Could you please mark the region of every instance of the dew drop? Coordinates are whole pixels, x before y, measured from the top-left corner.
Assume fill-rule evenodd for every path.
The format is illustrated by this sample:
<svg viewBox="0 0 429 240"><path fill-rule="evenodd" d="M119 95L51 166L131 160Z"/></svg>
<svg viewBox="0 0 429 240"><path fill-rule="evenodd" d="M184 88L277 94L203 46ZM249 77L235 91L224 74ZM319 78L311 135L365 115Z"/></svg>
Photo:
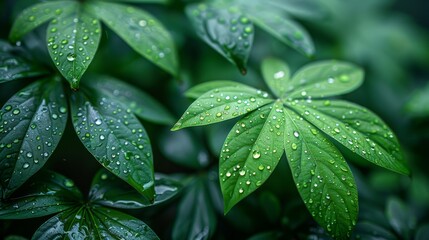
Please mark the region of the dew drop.
<svg viewBox="0 0 429 240"><path fill-rule="evenodd" d="M64 184L66 187L70 187L69 188L74 186L74 182L68 179L67 178L64 182Z"/></svg>
<svg viewBox="0 0 429 240"><path fill-rule="evenodd" d="M18 115L20 112L20 110L18 109L14 109L16 110L12 110L14 111L12 112L14 115Z"/></svg>
<svg viewBox="0 0 429 240"><path fill-rule="evenodd" d="M259 159L261 157L261 153L257 150L254 150L252 153L252 157L255 159Z"/></svg>
<svg viewBox="0 0 429 240"><path fill-rule="evenodd" d="M241 170L239 173L240 176L243 176L247 173L243 170Z"/></svg>
<svg viewBox="0 0 429 240"><path fill-rule="evenodd" d="M285 75L284 71L278 71L280 72L276 72L274 75L274 79L280 79L284 77Z"/></svg>
<svg viewBox="0 0 429 240"><path fill-rule="evenodd" d="M297 139L299 137L299 133L296 131L295 130L293 134Z"/></svg>
<svg viewBox="0 0 429 240"><path fill-rule="evenodd" d="M23 166L24 169L26 169L30 166L29 165L28 163L24 163Z"/></svg>
<svg viewBox="0 0 429 240"><path fill-rule="evenodd" d="M297 144L296 143L292 143L291 147L293 150L297 150Z"/></svg>
<svg viewBox="0 0 429 240"><path fill-rule="evenodd" d="M73 53L69 53L67 56L67 60L71 62L75 60L76 58L76 57Z"/></svg>

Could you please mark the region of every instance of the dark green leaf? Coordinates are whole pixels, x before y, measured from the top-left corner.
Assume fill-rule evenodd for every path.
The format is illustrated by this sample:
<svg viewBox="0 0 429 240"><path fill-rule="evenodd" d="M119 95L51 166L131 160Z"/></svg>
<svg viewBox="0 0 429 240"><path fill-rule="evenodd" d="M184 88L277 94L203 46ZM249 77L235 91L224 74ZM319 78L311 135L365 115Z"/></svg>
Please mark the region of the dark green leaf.
<svg viewBox="0 0 429 240"><path fill-rule="evenodd" d="M28 78L42 75L48 73L37 65L29 62L23 57L21 53L22 49L18 47L14 47L4 41L0 40L0 84L5 82L24 78Z"/></svg>
<svg viewBox="0 0 429 240"><path fill-rule="evenodd" d="M98 20L89 15L86 11L84 7L80 5L76 5L73 9L74 11L68 14L63 14L53 19L48 26L47 37L47 44L50 55L55 65L70 84L72 89L78 89L80 80L82 76L95 56L99 43L101 35L101 26Z"/></svg>
<svg viewBox="0 0 429 240"><path fill-rule="evenodd" d="M344 146L359 156L377 165L405 175L409 174L409 170L404 159L397 139L393 133L382 120L369 110L357 105L343 101L333 101L328 100L324 101L312 101L311 103L304 101L287 103L303 117Z"/></svg>
<svg viewBox="0 0 429 240"><path fill-rule="evenodd" d="M6 239L3 240L27 240L27 238L21 236L15 235L10 235L4 238Z"/></svg>
<svg viewBox="0 0 429 240"><path fill-rule="evenodd" d="M391 226L398 234L406 239L409 239L410 231L414 229L416 224L416 219L414 215L412 210L408 207L400 200L396 198L390 198L387 202L386 211L386 215L388 219Z"/></svg>
<svg viewBox="0 0 429 240"><path fill-rule="evenodd" d="M210 239L214 232L217 224L217 219L213 207L206 183L206 179L202 178L198 178L191 182L186 191L179 205L178 210L174 224L172 234L172 239L176 240L187 239L202 239L200 240Z"/></svg>
<svg viewBox="0 0 429 240"><path fill-rule="evenodd" d="M137 88L126 83L107 76L92 76L88 79L88 83L94 88L104 92L104 93L108 94L117 101L121 102L125 106L126 106L137 116L145 120L157 123L165 124L169 125L174 123L174 119L171 113L163 106L150 96Z"/></svg>
<svg viewBox="0 0 429 240"><path fill-rule="evenodd" d="M337 239L348 239L353 228L356 223L358 214L358 203L357 188L351 171L341 154L335 147L322 133L291 110L285 109L285 115L286 121L284 149L298 190L307 208L315 220L332 236Z"/></svg>
<svg viewBox="0 0 429 240"><path fill-rule="evenodd" d="M236 8L227 8L226 6L213 4L194 4L187 7L186 12L192 23L196 31L198 36L214 49L231 62L235 64L244 75L247 72L246 67L253 41L254 33L254 28L252 22L246 17Z"/></svg>
<svg viewBox="0 0 429 240"><path fill-rule="evenodd" d="M205 93L209 91L217 88L228 87L238 87L242 86L246 87L246 85L237 82L231 81L211 81L209 82L205 82L197 85L189 89L185 92L185 96L191 98L197 99L198 98Z"/></svg>
<svg viewBox="0 0 429 240"><path fill-rule="evenodd" d="M426 224L422 226L417 229L416 234L414 239L417 240L425 240L429 238L429 224Z"/></svg>
<svg viewBox="0 0 429 240"><path fill-rule="evenodd" d="M226 139L221 153L219 167L219 172L221 187L224 199L225 207L225 214L237 203L261 186L268 178L275 168L283 153L284 116L283 115L282 105L279 101L273 104L275 105L265 106L251 113L239 121L233 128Z"/></svg>
<svg viewBox="0 0 429 240"><path fill-rule="evenodd" d="M51 19L58 16L62 16L66 15L72 11L77 4L76 2L70 1L51 1L53 2L48 2L36 4L22 11L15 21L12 27L9 37L12 42L15 42L21 38L30 31Z"/></svg>
<svg viewBox="0 0 429 240"><path fill-rule="evenodd" d="M82 199L82 195L78 188L74 185L73 181L59 174L52 172L44 172L32 178L29 184L25 185L24 189L20 192L24 193L3 202L0 211L0 219L20 219L31 218L49 215L55 213L68 209L79 203Z"/></svg>
<svg viewBox="0 0 429 240"><path fill-rule="evenodd" d="M68 115L67 103L64 96L63 87L59 79L46 79L35 82L14 95L3 107L0 111L0 182L3 199L8 196L43 166L56 147L62 135L65 128Z"/></svg>
<svg viewBox="0 0 429 240"><path fill-rule="evenodd" d="M278 97L283 97L287 90L286 88L290 81L290 71L288 65L282 61L277 59L272 58L268 58L263 61L262 66L262 72L264 79L268 86L274 94Z"/></svg>
<svg viewBox="0 0 429 240"><path fill-rule="evenodd" d="M429 117L429 105L427 104L429 101L429 84L425 84L427 85L421 88L422 89L415 90L412 94L405 107L405 108L410 115L414 117Z"/></svg>
<svg viewBox="0 0 429 240"><path fill-rule="evenodd" d="M364 74L362 69L352 64L338 61L328 60L330 61L323 61L310 64L305 66L296 72L290 82L287 90L291 92L284 97L289 98L305 98L312 97L314 98L338 95L350 92L359 87L362 83Z"/></svg>
<svg viewBox="0 0 429 240"><path fill-rule="evenodd" d="M88 6L91 12L105 23L110 28L115 32L136 51L163 69L176 76L178 65L176 51L173 41L170 35L160 22L148 13L142 10L129 6L114 3L100 2L92 2L88 4Z"/></svg>
<svg viewBox="0 0 429 240"><path fill-rule="evenodd" d="M127 209L136 209L156 205L167 201L175 196L182 187L179 183L171 179L166 176L157 174L155 177L155 188L156 196L153 203L149 202L146 198L142 197L138 192L123 181L104 169L100 169L94 178L91 185L91 189L89 194L89 198L92 203L111 207Z"/></svg>
<svg viewBox="0 0 429 240"><path fill-rule="evenodd" d="M269 191L263 191L259 196L259 202L264 212L266 217L270 220L270 222L274 223L278 222L281 212L281 206L279 198L273 193Z"/></svg>
<svg viewBox="0 0 429 240"><path fill-rule="evenodd" d="M154 199L154 182L152 150L149 139L145 130L137 118L133 115L131 110L113 98L102 91L92 88L88 85L86 88L73 94L71 98L72 119L76 131L83 144L102 165L117 176L127 182L150 201Z"/></svg>
<svg viewBox="0 0 429 240"><path fill-rule="evenodd" d="M371 240L381 240L379 239L388 240L396 240L398 239L394 234L382 227L372 223L368 222L359 222L357 225L355 230L353 234L354 236L353 240L354 239Z"/></svg>
<svg viewBox="0 0 429 240"><path fill-rule="evenodd" d="M254 235L247 239L248 240L272 240L281 239L282 234L281 232L271 231L269 232L265 232Z"/></svg>
<svg viewBox="0 0 429 240"><path fill-rule="evenodd" d="M170 2L170 0L101 0L104 1L117 2L121 2L138 3L153 3L162 4L166 4Z"/></svg>
<svg viewBox="0 0 429 240"><path fill-rule="evenodd" d="M234 118L249 112L273 101L268 94L259 90L243 85L238 85L236 86L224 87L215 89L205 93L192 103L181 118L174 126L171 130L178 130L182 128L194 126L201 126L219 122Z"/></svg>
<svg viewBox="0 0 429 240"><path fill-rule="evenodd" d="M288 1L280 0L268 0L267 3L273 5L273 7L284 9L285 11L294 16L306 18L311 19L321 18L326 15L324 7L322 2L320 1L308 0L286 0Z"/></svg>

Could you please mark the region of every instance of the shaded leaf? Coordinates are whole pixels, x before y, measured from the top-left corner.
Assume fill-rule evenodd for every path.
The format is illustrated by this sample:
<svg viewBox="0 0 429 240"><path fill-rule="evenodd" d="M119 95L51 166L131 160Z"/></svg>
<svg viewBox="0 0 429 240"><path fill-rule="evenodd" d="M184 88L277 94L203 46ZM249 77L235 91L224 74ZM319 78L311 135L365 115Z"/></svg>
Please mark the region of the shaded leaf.
<svg viewBox="0 0 429 240"><path fill-rule="evenodd" d="M104 92L105 94L109 94L111 98L113 98L117 101L126 106L137 116L145 120L157 123L170 125L174 123L174 119L171 113L162 105L149 95L133 86L108 76L92 76L88 79L88 83L94 88Z"/></svg>
<svg viewBox="0 0 429 240"><path fill-rule="evenodd" d="M136 51L163 69L176 76L178 69L178 62L176 54L176 50L172 39L170 35L161 23L151 15L144 11L133 7L120 4L104 2L92 2L88 4L88 9L96 16L100 19L110 28L116 33L128 44Z"/></svg>
<svg viewBox="0 0 429 240"><path fill-rule="evenodd" d="M417 240L424 240L429 238L429 224L426 224L417 229L416 234L414 239Z"/></svg>
<svg viewBox="0 0 429 240"><path fill-rule="evenodd" d="M239 121L231 130L226 139L221 153L219 167L219 172L221 187L224 199L225 207L225 214L237 203L261 186L268 178L275 168L283 153L283 138L284 118L281 102L277 102L273 105L265 106L249 114Z"/></svg>
<svg viewBox="0 0 429 240"><path fill-rule="evenodd" d="M427 104L429 101L429 83L420 89L414 91L405 106L405 110L413 117L425 117L425 118L429 117L429 105Z"/></svg>
<svg viewBox="0 0 429 240"><path fill-rule="evenodd" d="M268 232L264 232L256 234L247 239L248 240L271 240L282 239L282 233L280 232L274 231L270 231Z"/></svg>
<svg viewBox="0 0 429 240"><path fill-rule="evenodd" d="M89 200L94 204L105 205L103 206L126 209L136 209L156 205L167 201L175 196L182 188L181 184L171 179L164 175L157 174L155 177L155 189L156 195L153 203L149 202L146 198L142 197L138 192L123 181L104 169L100 169L97 173L92 182L89 196Z"/></svg>
<svg viewBox="0 0 429 240"><path fill-rule="evenodd" d="M286 88L290 81L290 70L287 64L280 60L272 58L268 58L263 61L261 69L264 79L271 91L278 97L283 97L286 92Z"/></svg>
<svg viewBox="0 0 429 240"><path fill-rule="evenodd" d="M284 147L296 186L308 210L315 220L331 235L337 239L348 239L357 220L358 214L358 203L357 188L352 174L349 167L340 153L330 141L318 130L309 123L302 120L297 114L287 108L285 114L286 122Z"/></svg>
<svg viewBox="0 0 429 240"><path fill-rule="evenodd" d="M295 73L290 82L287 90L291 92L286 96L289 98L306 98L310 97L315 98L338 95L350 92L359 87L363 81L364 74L362 69L350 63L329 60L327 61L322 61L306 65Z"/></svg>
<svg viewBox="0 0 429 240"><path fill-rule="evenodd" d="M114 2L121 2L138 3L153 3L162 4L166 4L170 2L170 0L109 0L107 1Z"/></svg>
<svg viewBox="0 0 429 240"><path fill-rule="evenodd" d="M186 12L196 30L198 36L214 49L231 62L237 66L240 71L244 74L247 72L246 67L253 41L254 33L253 23L236 8L228 8L224 5L210 4L194 4L186 7Z"/></svg>
<svg viewBox="0 0 429 240"><path fill-rule="evenodd" d="M390 198L387 202L386 211L386 215L392 228L401 236L402 236L406 239L409 239L411 229L414 230L416 224L416 220L412 210L405 205L402 201L396 198Z"/></svg>
<svg viewBox="0 0 429 240"><path fill-rule="evenodd" d="M0 181L2 196L3 198L7 197L42 167L55 149L64 131L68 115L67 103L64 96L63 87L59 79L53 78L38 81L28 86L10 98L0 111Z"/></svg>
<svg viewBox="0 0 429 240"><path fill-rule="evenodd" d="M102 91L87 86L79 92L74 93L71 97L71 105L73 125L80 139L85 146L97 160L108 170L128 183L150 201L154 199L154 181L152 152L150 141L144 128L138 120L127 107Z"/></svg>
<svg viewBox="0 0 429 240"><path fill-rule="evenodd" d="M101 26L98 20L89 15L86 11L84 7L80 5L76 5L73 9L74 11L68 14L63 14L53 19L48 26L47 37L46 36L49 53L55 65L60 72L70 84L72 89L78 89L80 80L82 76L95 56L100 41L101 33Z"/></svg>
<svg viewBox="0 0 429 240"><path fill-rule="evenodd" d="M210 82L205 82L197 85L189 89L185 92L185 96L191 98L197 99L198 98L205 93L217 88L228 87L238 87L242 86L247 87L247 85L232 81L208 81Z"/></svg>
<svg viewBox="0 0 429 240"><path fill-rule="evenodd" d="M49 2L39 3L27 8L22 11L15 21L13 25L10 33L9 38L12 42L16 42L26 34L42 24L55 17L60 16L66 15L72 11L77 4L76 2L70 1L53 1Z"/></svg>
<svg viewBox="0 0 429 240"><path fill-rule="evenodd" d="M403 157L398 140L393 133L381 119L369 110L357 105L344 101L329 101L331 100L322 101L318 100L310 103L306 101L301 101L296 104L289 104L290 107L297 111L300 115L348 149L359 156L377 165L405 175L409 174L409 170Z"/></svg>
<svg viewBox="0 0 429 240"><path fill-rule="evenodd" d="M8 199L2 203L0 211L0 219L20 219L31 218L49 215L55 213L71 208L79 203L82 199L82 195L78 188L74 185L73 181L57 173L51 172L44 172L33 177L29 183L24 188L19 196Z"/></svg>
<svg viewBox="0 0 429 240"><path fill-rule="evenodd" d="M311 19L319 19L327 15L326 11L322 3L323 2L311 0L286 0L288 1L280 0L268 0L267 3L273 5L273 7L280 8L284 10L288 13L294 16Z"/></svg>
<svg viewBox="0 0 429 240"><path fill-rule="evenodd" d="M249 112L273 101L268 94L259 90L246 86L238 85L236 86L226 87L215 89L205 93L192 103L181 118L174 126L171 130L178 130L182 128L194 126L201 126L219 122L234 118Z"/></svg>
<svg viewBox="0 0 429 240"><path fill-rule="evenodd" d="M23 56L21 48L12 46L4 41L0 40L0 83L2 83L23 78L27 78L44 75L48 72L36 64L31 63Z"/></svg>
<svg viewBox="0 0 429 240"><path fill-rule="evenodd" d="M355 232L352 234L354 235L354 239L375 240L383 239L384 240L397 240L398 238L392 233L386 229L382 227L372 223L368 222L359 222L356 226Z"/></svg>

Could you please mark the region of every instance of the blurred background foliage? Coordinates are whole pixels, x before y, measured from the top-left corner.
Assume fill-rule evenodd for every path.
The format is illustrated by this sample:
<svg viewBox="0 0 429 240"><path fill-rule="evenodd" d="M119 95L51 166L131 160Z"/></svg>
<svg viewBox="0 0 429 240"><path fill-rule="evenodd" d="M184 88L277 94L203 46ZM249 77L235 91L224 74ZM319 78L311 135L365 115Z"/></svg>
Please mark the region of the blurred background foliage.
<svg viewBox="0 0 429 240"><path fill-rule="evenodd" d="M429 118L429 20L427 13L429 2L421 0L320 0L324 16L303 16L298 21L307 28L315 43L316 53L312 59L307 58L257 28L246 77L242 76L236 68L198 38L184 12L184 7L193 0L172 0L169 5L134 4L147 10L160 19L173 36L179 52L181 71L179 78L174 79L130 49L123 41L109 30L104 30L100 48L88 71L111 75L142 89L159 100L178 118L192 100L184 98L183 91L198 83L213 80L234 80L267 90L260 73L260 64L265 57L273 56L287 61L293 70L311 61L325 59L339 59L353 62L363 67L366 73L364 85L356 91L343 97L372 110L384 119L397 134L412 170L412 177L405 177L355 161L351 162L358 185L360 201L360 218L353 237L359 239L429 239L429 176L428 172ZM235 207L226 217L222 213L222 202L216 172L220 148L234 121L230 121L213 126L172 132L168 128L144 122L154 149L155 171L175 175L187 185L178 198L155 210L129 212L147 222L162 239L247 239L329 239L322 229L315 224L296 192L286 161L282 160L269 180L257 191ZM92 178L100 166L86 150L75 135L70 125L51 159L45 167L57 171L74 180L80 188L88 192ZM13 20L23 8L36 2L29 0L0 0L0 38L6 40ZM41 27L26 36L21 44L30 50L34 60L53 69L45 44L45 30ZM33 220L5 221L0 222L0 236L17 235L29 237L46 218ZM32 79L1 84L0 89L0 105L25 85L30 83Z"/></svg>

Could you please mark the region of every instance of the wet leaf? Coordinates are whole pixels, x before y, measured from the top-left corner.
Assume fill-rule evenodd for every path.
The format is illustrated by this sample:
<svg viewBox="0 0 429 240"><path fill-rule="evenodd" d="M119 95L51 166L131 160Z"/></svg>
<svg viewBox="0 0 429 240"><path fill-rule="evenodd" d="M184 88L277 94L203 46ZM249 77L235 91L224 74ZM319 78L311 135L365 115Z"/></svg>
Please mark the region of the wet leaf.
<svg viewBox="0 0 429 240"><path fill-rule="evenodd" d="M85 146L98 161L108 170L128 183L150 201L154 200L154 176L152 151L150 141L144 128L129 108L102 91L91 87L91 85L86 85L84 89L74 93L71 97L71 105L73 125L80 139Z"/></svg>
<svg viewBox="0 0 429 240"><path fill-rule="evenodd" d="M311 19L319 19L327 15L326 10L323 5L323 3L319 1L309 0L286 0L288 1L280 0L268 0L267 3L273 5L273 7L280 8L282 9L291 15L302 18Z"/></svg>
<svg viewBox="0 0 429 240"><path fill-rule="evenodd" d="M202 39L210 46L231 62L237 66L240 71L244 74L247 72L246 68L247 62L252 46L254 34L254 28L252 22L236 8L228 8L224 5L210 4L194 4L186 7L186 12L194 27L198 36Z"/></svg>
<svg viewBox="0 0 429 240"><path fill-rule="evenodd" d="M284 116L281 103L277 102L273 105L267 105L249 114L239 121L232 129L226 139L221 152L219 167L219 172L221 187L224 199L225 207L225 214L236 204L251 193L260 187L268 178L275 168L283 153Z"/></svg>
<svg viewBox="0 0 429 240"><path fill-rule="evenodd" d="M83 5L75 5L72 12L68 14L63 14L53 19L49 24L46 36L49 53L55 65L60 72L70 84L72 89L78 89L80 80L82 76L85 72L93 59L97 50L100 41L101 33L101 26L98 20L89 15L86 11Z"/></svg>
<svg viewBox="0 0 429 240"><path fill-rule="evenodd" d="M23 49L19 47L15 47L4 41L0 40L0 84L6 82L19 79L27 78L44 75L48 72L36 64L28 61L23 55Z"/></svg>
<svg viewBox="0 0 429 240"><path fill-rule="evenodd" d="M193 180L185 190L184 196L182 198L179 205L178 210L174 224L172 234L172 239L176 240L187 239L210 239L216 228L217 220L212 203L211 196L208 191L207 182L206 184L207 179L202 177Z"/></svg>
<svg viewBox="0 0 429 240"><path fill-rule="evenodd" d="M143 56L171 74L176 75L178 70L178 62L176 54L176 50L172 39L169 33L159 21L147 12L130 6L120 4L96 1L88 3L88 8L91 13L99 18L105 24L121 37L128 45Z"/></svg>
<svg viewBox="0 0 429 240"><path fill-rule="evenodd" d="M0 219L23 219L44 216L63 211L77 205L82 199L82 195L78 188L74 185L73 181L57 173L51 172L42 172L31 179L20 192L23 193L6 200L2 204L0 211Z"/></svg>
<svg viewBox="0 0 429 240"><path fill-rule="evenodd" d="M129 108L136 116L145 120L157 123L162 124L170 125L174 123L174 119L172 115L166 108L153 98L149 95L133 86L108 76L96 76L92 75L92 76L88 78L89 84L100 91L102 91L106 94L110 95L110 98L113 98Z"/></svg>
<svg viewBox="0 0 429 240"><path fill-rule="evenodd" d="M361 85L363 81L364 74L362 69L352 64L348 63L331 60L326 61L321 61L307 65L303 67L295 73L290 82L287 90L290 92L287 95L288 98L306 98L310 97L315 98L325 97L343 94L353 91Z"/></svg>
<svg viewBox="0 0 429 240"><path fill-rule="evenodd" d="M261 91L247 86L239 85L232 87L225 87L209 91L201 96L187 109L185 113L171 130L178 130L182 128L194 126L201 126L219 122L234 118L249 112L273 101L267 93Z"/></svg>
<svg viewBox="0 0 429 240"><path fill-rule="evenodd" d="M0 181L2 198L6 198L42 167L55 149L64 131L68 115L68 110L66 101L64 96L63 87L59 79L53 78L38 81L28 86L10 98L0 111Z"/></svg>
<svg viewBox="0 0 429 240"><path fill-rule="evenodd" d="M318 128L357 155L377 165L401 174L408 175L409 170L403 157L398 140L393 133L383 121L373 113L367 109L357 105L344 101L317 100L310 103L306 101L301 101L297 104L289 104L291 108L298 112L301 116L313 124Z"/></svg>
<svg viewBox="0 0 429 240"><path fill-rule="evenodd" d="M9 38L12 42L16 42L26 34L42 24L55 17L67 15L69 13L76 7L77 3L72 1L54 1L50 2L39 3L27 8L22 11L15 21L13 25L10 33Z"/></svg>
<svg viewBox="0 0 429 240"><path fill-rule="evenodd" d="M287 87L290 81L290 71L288 65L282 61L277 59L272 58L268 58L263 61L261 68L264 79L271 91L278 97L283 97L287 91L286 87Z"/></svg>
<svg viewBox="0 0 429 240"><path fill-rule="evenodd" d="M182 189L182 185L164 175L159 174L155 175L155 191L156 195L153 203L150 202L125 182L104 169L100 169L92 181L91 188L89 195L89 199L91 203L110 207L126 209L135 209L152 206L165 202L174 197Z"/></svg>
<svg viewBox="0 0 429 240"><path fill-rule="evenodd" d="M205 82L197 85L189 89L185 92L185 96L191 98L197 99L198 98L205 93L217 88L228 87L248 87L245 85L237 82L231 81L208 81L210 82Z"/></svg>
<svg viewBox="0 0 429 240"><path fill-rule="evenodd" d="M348 239L357 220L358 212L358 203L357 188L351 171L341 154L331 142L318 130L309 123L305 121L301 120L300 116L288 109L285 112L285 138L284 147L291 171L299 193L311 215L329 234L337 239Z"/></svg>

